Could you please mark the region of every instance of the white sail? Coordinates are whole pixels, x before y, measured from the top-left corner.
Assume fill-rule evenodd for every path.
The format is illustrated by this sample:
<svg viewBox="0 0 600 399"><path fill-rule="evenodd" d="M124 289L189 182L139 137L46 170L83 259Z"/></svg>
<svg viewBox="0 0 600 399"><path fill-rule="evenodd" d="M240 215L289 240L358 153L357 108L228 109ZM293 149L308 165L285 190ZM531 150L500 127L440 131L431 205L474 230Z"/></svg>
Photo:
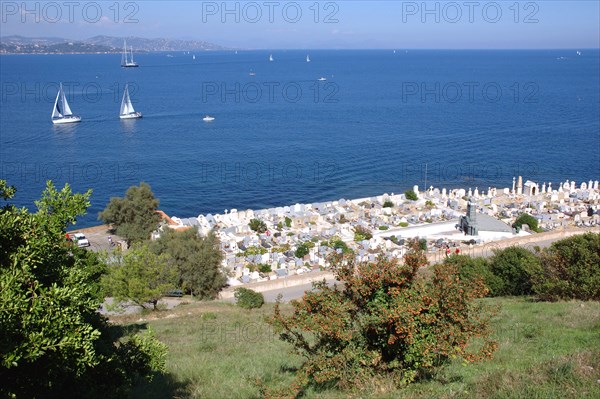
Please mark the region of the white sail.
<svg viewBox="0 0 600 399"><path fill-rule="evenodd" d="M136 67L139 65L134 61L133 54L133 50L131 46L128 52L125 39L124 39L124 46L122 56L121 66L124 67Z"/></svg>
<svg viewBox="0 0 600 399"><path fill-rule="evenodd" d="M120 110L120 119L134 119L141 118L142 116L141 112L137 112L135 111L131 101L128 89L128 85L126 83L124 93L122 99Z"/></svg>
<svg viewBox="0 0 600 399"><path fill-rule="evenodd" d="M52 118L62 118L63 116L61 112L60 104L59 101L62 91L62 85L61 83L60 88L55 101L53 110L52 114Z"/></svg>
<svg viewBox="0 0 600 399"><path fill-rule="evenodd" d="M62 84L61 87L61 91L60 89L61 94L62 106L62 112L63 116L72 116L73 114L70 108L63 90L62 89Z"/></svg>
<svg viewBox="0 0 600 399"><path fill-rule="evenodd" d="M125 115L133 113L135 113L135 111L131 102L130 97L128 91L128 86L126 83L124 94L122 100L120 112L120 115Z"/></svg>
<svg viewBox="0 0 600 399"><path fill-rule="evenodd" d="M306 57L306 62L310 62L310 58L308 54Z"/></svg>
<svg viewBox="0 0 600 399"><path fill-rule="evenodd" d="M81 117L73 115L68 103L61 82L59 89L55 102L53 111L51 119L54 124L61 124L77 122L81 122Z"/></svg>
<svg viewBox="0 0 600 399"><path fill-rule="evenodd" d="M124 47L122 55L122 60L121 64L124 65L126 65L128 62L128 55L126 46L126 42L124 39Z"/></svg>
<svg viewBox="0 0 600 399"><path fill-rule="evenodd" d="M272 54L269 56L269 61L272 61L270 62L274 61Z"/></svg>

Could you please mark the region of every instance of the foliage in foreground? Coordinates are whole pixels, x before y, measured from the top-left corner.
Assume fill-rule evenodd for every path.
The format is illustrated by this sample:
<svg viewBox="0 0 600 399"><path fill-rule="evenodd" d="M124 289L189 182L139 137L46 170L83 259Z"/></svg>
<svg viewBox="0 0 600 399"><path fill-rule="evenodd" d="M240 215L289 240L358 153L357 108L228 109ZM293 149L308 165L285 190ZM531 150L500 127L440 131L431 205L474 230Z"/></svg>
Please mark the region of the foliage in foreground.
<svg viewBox="0 0 600 399"><path fill-rule="evenodd" d="M84 214L89 204L90 191L84 194L72 194L68 184L59 192L50 182L37 204L38 211L33 214L8 204L0 209L0 382L0 397L23 398L52 398L67 397L90 398L120 398L126 396L129 388L139 377L151 378L154 373L165 368L166 347L149 335L136 335L129 337L117 332L97 310L103 301L99 282L104 269L94 254L74 246L69 246L65 239L66 226L74 223L77 216ZM10 199L16 190L0 179L0 197Z"/></svg>
<svg viewBox="0 0 600 399"><path fill-rule="evenodd" d="M99 213L98 219L107 224L111 225L117 235L124 237L130 243L143 241L150 238L150 233L156 229L160 221L160 217L156 212L159 202L154 196L149 185L143 182L138 186L132 186L127 190L124 198L114 197L103 211Z"/></svg>
<svg viewBox="0 0 600 399"><path fill-rule="evenodd" d="M234 290L234 295L237 305L243 308L248 309L260 308L264 303L264 298L263 294L247 288L240 287Z"/></svg>
<svg viewBox="0 0 600 399"><path fill-rule="evenodd" d="M433 277L428 278L418 275L419 268L427 265L426 256L414 240L402 266L397 260L380 259L376 262L355 264L352 258L338 257L335 263L336 279L343 283L343 287L330 287L323 283L318 284L299 301L291 301L294 309L292 316L284 316L278 303L270 322L280 334L280 338L292 344L295 350L304 357L305 361L296 373L296 382L287 392L293 395L310 386L334 385L340 388L359 387L379 378L392 378L398 385L405 385L429 374L453 357L461 357L467 361L474 361L491 356L497 344L489 338L489 322L492 312L475 299L485 296L486 290L481 280L461 280L456 266L435 267ZM480 341L478 345L470 345L477 336Z"/></svg>

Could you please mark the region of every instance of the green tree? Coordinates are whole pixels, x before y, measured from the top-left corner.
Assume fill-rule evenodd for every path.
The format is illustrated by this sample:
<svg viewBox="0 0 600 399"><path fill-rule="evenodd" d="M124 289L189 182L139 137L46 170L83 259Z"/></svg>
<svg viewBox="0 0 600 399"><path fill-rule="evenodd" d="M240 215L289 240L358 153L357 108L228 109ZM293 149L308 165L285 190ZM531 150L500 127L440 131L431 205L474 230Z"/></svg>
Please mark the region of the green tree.
<svg viewBox="0 0 600 399"><path fill-rule="evenodd" d="M404 191L405 196L407 200L416 201L418 200L418 197L416 193L411 189Z"/></svg>
<svg viewBox="0 0 600 399"><path fill-rule="evenodd" d="M65 229L85 212L89 204L90 191L84 194L73 194L67 184L60 192L49 181L41 199L35 202L39 210L35 213L7 204L0 209L0 382L0 397L35 398L77 397L82 398L119 398L125 396L132 383L141 376L150 378L155 372L164 370L165 346L148 335L126 337L117 330L97 311L103 301L99 282L105 269L94 253L66 244ZM9 200L15 193L14 187L7 186L5 181L0 181L0 197Z"/></svg>
<svg viewBox="0 0 600 399"><path fill-rule="evenodd" d="M154 196L149 185L143 182L138 186L131 186L127 191L124 198L115 197L111 199L108 205L103 211L99 213L99 220L111 225L116 234L125 238L130 243L143 241L150 238L150 233L156 229L160 221L160 217L156 212L159 202Z"/></svg>
<svg viewBox="0 0 600 399"><path fill-rule="evenodd" d="M384 208L389 207L394 207L394 203L390 200L386 200L385 202L384 200L383 206Z"/></svg>
<svg viewBox="0 0 600 399"><path fill-rule="evenodd" d="M226 283L226 278L221 269L221 264L223 256L218 239L212 230L205 238L199 235L197 229L191 229L181 232L166 228L161 234L160 238L150 243L150 249L157 254L167 254L175 265L178 273L178 285L189 293L202 299L214 299Z"/></svg>
<svg viewBox="0 0 600 399"><path fill-rule="evenodd" d="M288 217L285 217L285 224L287 228L290 228L292 225L292 219Z"/></svg>
<svg viewBox="0 0 600 399"><path fill-rule="evenodd" d="M158 301L169 291L176 287L177 271L168 254L159 255L149 250L148 245L137 244L125 254L119 253L111 254L110 264L107 275L104 280L106 293L115 297L116 302L130 301L146 309L148 303L152 304L154 310L156 310Z"/></svg>
<svg viewBox="0 0 600 399"><path fill-rule="evenodd" d="M541 254L541 270L533 275L533 289L540 299L553 301L563 299L600 300L600 234L594 233L587 233L582 235L578 235L555 242Z"/></svg>
<svg viewBox="0 0 600 399"><path fill-rule="evenodd" d="M249 223L249 225L250 229L258 233L265 233L267 230L267 226L264 221L263 221L259 219L252 219Z"/></svg>
<svg viewBox="0 0 600 399"><path fill-rule="evenodd" d="M538 232L540 232L540 229L538 227L538 220L529 214L525 213L522 213L516 220L513 224L512 227L516 228L521 229L523 224L527 224L531 231Z"/></svg>
<svg viewBox="0 0 600 399"><path fill-rule="evenodd" d="M331 287L324 282L316 284L313 291L307 292L301 300L291 302L294 312L283 314L278 302L270 322L283 340L289 342L305 359L296 373L296 381L287 392L274 392L264 388L266 394L294 397L309 385L334 385L342 389L357 387L383 379L402 386L428 374L457 355L470 362L491 356L497 344L489 338L489 321L492 315L482 303L474 300L485 295L486 291L480 281L462 281L456 267L449 265L435 268L431 279L418 274L418 270L427 264L426 256L413 241L402 265L395 259L380 258L377 262L355 263L353 256L334 258L336 279L343 284ZM470 346L476 337L479 341L477 346Z"/></svg>
<svg viewBox="0 0 600 399"><path fill-rule="evenodd" d="M499 296L512 295L510 296L530 295L533 293L532 288L532 276L540 270L540 259L533 253L525 248L514 246L499 250L494 250L494 254L489 260L490 271L499 278L499 283L495 288L493 294Z"/></svg>

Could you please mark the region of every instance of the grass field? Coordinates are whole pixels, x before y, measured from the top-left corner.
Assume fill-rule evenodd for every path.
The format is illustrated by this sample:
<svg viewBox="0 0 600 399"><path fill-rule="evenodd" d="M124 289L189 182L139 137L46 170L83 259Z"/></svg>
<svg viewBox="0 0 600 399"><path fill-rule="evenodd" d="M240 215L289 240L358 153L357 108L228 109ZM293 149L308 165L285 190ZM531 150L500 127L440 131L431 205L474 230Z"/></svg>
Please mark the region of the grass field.
<svg viewBox="0 0 600 399"><path fill-rule="evenodd" d="M569 302L551 303L535 302L522 298L485 299L501 308L494 322L495 336L500 345L492 361L465 365L458 360L450 364L431 379L417 383L403 389L394 389L391 383L387 386L368 387L362 392L342 392L331 389L322 391L308 390L304 398L561 398L600 398L600 302ZM168 373L149 384L139 383L133 396L140 399L189 398L259 398L259 391L255 382L258 378L272 386L281 386L292 381L294 368L300 364L301 359L290 353L290 346L278 340L264 320L265 316L272 314L273 305L266 305L260 310L246 311L228 303L191 303L172 310L114 320L135 329L152 329L158 338L169 346L167 365Z"/></svg>

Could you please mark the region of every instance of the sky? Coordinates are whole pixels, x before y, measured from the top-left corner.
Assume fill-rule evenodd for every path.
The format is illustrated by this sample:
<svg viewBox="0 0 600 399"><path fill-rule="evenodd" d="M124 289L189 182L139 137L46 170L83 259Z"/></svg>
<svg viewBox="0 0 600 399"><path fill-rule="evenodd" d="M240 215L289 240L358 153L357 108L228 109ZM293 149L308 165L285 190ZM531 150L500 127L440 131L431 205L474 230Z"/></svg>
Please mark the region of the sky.
<svg viewBox="0 0 600 399"><path fill-rule="evenodd" d="M579 49L600 47L600 0L476 1L373 1L367 0L311 1L175 1L153 0L131 1L10 1L0 0L0 36L19 35L31 37L60 37L79 40L99 35L202 40L228 47L251 49L521 49L571 48Z"/></svg>

